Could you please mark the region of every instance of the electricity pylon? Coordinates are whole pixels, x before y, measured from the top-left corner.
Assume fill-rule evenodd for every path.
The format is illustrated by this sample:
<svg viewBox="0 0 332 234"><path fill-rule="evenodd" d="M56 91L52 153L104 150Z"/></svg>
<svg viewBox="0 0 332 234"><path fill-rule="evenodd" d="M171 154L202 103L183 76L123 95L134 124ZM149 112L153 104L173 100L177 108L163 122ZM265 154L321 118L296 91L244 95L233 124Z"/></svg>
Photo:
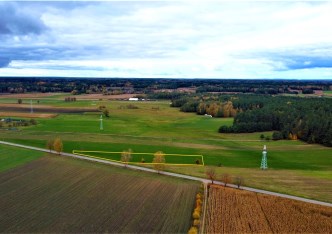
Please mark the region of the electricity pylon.
<svg viewBox="0 0 332 234"><path fill-rule="evenodd" d="M266 170L268 168L267 163L267 153L266 146L265 144L263 150L262 155L262 159L260 168L263 170Z"/></svg>
<svg viewBox="0 0 332 234"><path fill-rule="evenodd" d="M100 119L100 130L103 130L103 119L101 114Z"/></svg>

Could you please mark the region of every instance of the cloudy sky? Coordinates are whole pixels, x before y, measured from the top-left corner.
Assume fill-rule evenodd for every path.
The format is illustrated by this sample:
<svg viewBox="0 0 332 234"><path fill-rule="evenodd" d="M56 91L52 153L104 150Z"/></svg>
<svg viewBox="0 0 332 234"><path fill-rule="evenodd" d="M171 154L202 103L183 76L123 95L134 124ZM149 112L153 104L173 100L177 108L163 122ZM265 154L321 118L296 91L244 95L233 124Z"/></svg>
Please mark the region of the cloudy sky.
<svg viewBox="0 0 332 234"><path fill-rule="evenodd" d="M56 2L0 1L0 76L45 76L110 77L150 77L191 78L284 78L307 79L332 79L332 1L262 1L238 0L189 1L112 1Z"/></svg>

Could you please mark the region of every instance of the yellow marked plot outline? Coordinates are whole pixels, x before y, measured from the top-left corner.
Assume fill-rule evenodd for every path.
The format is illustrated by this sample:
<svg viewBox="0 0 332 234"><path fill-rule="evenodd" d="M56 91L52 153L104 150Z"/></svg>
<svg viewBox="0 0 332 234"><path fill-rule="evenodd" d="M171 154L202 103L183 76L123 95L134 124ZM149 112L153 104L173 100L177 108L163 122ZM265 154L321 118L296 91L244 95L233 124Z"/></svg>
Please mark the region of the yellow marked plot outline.
<svg viewBox="0 0 332 234"><path fill-rule="evenodd" d="M143 165L147 165L164 164L162 163L152 163L132 162L128 162L126 163L118 160L114 160L106 158L98 157L87 154L85 153L92 153L111 154L120 154L124 152L119 152L99 151L87 151L77 150L73 150L72 153L76 155L82 156L99 159L115 162L124 164ZM204 166L204 159L203 155L198 155L178 154L164 154L166 158L166 156L170 156L189 157L200 157L201 159L202 164L185 164L167 163L163 163L167 165L180 166ZM154 155L154 153L130 153L133 155Z"/></svg>

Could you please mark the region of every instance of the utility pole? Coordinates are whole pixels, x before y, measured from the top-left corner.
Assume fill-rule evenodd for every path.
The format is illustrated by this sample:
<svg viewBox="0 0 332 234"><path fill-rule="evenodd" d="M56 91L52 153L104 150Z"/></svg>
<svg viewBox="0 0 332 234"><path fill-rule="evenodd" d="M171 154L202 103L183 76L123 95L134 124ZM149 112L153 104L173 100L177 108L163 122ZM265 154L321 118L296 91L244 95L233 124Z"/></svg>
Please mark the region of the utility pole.
<svg viewBox="0 0 332 234"><path fill-rule="evenodd" d="M268 168L267 163L267 151L266 146L265 144L263 150L262 155L262 159L260 168L263 170L266 170Z"/></svg>
<svg viewBox="0 0 332 234"><path fill-rule="evenodd" d="M30 113L34 113L33 112L32 100L30 100Z"/></svg>

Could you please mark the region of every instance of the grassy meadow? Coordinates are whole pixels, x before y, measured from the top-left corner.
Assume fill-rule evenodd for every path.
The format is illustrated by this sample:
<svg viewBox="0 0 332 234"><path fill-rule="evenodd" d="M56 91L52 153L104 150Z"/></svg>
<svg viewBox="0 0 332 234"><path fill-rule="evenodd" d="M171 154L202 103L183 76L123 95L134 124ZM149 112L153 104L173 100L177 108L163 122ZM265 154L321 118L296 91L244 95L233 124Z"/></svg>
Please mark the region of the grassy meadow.
<svg viewBox="0 0 332 234"><path fill-rule="evenodd" d="M84 107L96 108L102 104L110 109L110 118L103 117L103 130L99 130L100 122L100 112L73 114L60 114L54 118L39 118L37 125L22 128L18 131L0 130L0 139L34 146L45 147L48 140L58 136L64 141L64 151L69 152L73 150L100 151L115 151L120 152L130 148L135 153L154 153L159 150L167 154L188 154L203 155L205 164L216 168L219 175L225 172L231 173L233 176L240 175L244 177L246 185L281 192L332 202L332 149L316 144L309 144L299 141L270 141L260 140L260 134L271 137L272 132L241 134L221 134L217 132L220 125L232 125L233 118L211 118L190 113L180 112L178 108L169 107L170 101L153 101L137 102L106 100L79 100L75 102L64 102L62 96L55 98L40 98L39 104L35 103L34 105L46 105L71 108ZM179 167L168 165L167 170L204 177L205 168L200 167ZM259 170L263 145L267 145L269 170L263 171ZM17 99L3 99L0 102L16 104ZM177 161L171 163L183 163L186 159L179 157ZM137 109L128 108L129 104L135 105Z"/></svg>

